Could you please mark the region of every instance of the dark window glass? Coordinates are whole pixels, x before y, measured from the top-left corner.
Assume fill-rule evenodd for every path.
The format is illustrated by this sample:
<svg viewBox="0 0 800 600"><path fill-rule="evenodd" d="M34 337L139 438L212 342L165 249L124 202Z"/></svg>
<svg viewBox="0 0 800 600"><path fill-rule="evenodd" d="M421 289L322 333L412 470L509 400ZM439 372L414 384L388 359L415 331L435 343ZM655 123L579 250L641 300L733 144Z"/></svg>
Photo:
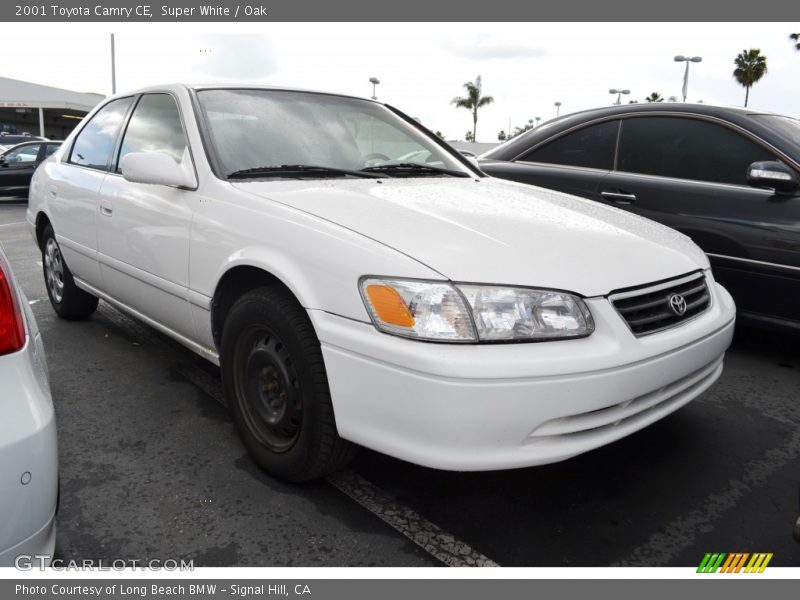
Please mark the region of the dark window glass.
<svg viewBox="0 0 800 600"><path fill-rule="evenodd" d="M629 118L623 121L617 169L623 171L685 179L745 185L748 166L754 161L775 160L774 155L753 141L736 132L717 124L695 119L662 117Z"/></svg>
<svg viewBox="0 0 800 600"><path fill-rule="evenodd" d="M48 144L46 145L45 154L45 159L53 154L59 149L60 145L61 144Z"/></svg>
<svg viewBox="0 0 800 600"><path fill-rule="evenodd" d="M142 97L134 110L123 138L119 158L117 164L117 172L125 155L132 152L162 152L168 154L180 162L187 144L178 109L174 99L169 94L147 94Z"/></svg>
<svg viewBox="0 0 800 600"><path fill-rule="evenodd" d="M128 98L122 98L109 103L93 116L91 120L78 135L72 148L69 162L76 164L94 168L106 169L112 153L116 137L132 99Z"/></svg>
<svg viewBox="0 0 800 600"><path fill-rule="evenodd" d="M41 144L32 144L15 148L7 152L4 156L7 164L12 164L16 166L21 166L33 164L35 163L40 149Z"/></svg>
<svg viewBox="0 0 800 600"><path fill-rule="evenodd" d="M619 121L609 121L586 127L565 135L534 150L524 156L519 160L580 167L588 167L607 170L612 170Z"/></svg>

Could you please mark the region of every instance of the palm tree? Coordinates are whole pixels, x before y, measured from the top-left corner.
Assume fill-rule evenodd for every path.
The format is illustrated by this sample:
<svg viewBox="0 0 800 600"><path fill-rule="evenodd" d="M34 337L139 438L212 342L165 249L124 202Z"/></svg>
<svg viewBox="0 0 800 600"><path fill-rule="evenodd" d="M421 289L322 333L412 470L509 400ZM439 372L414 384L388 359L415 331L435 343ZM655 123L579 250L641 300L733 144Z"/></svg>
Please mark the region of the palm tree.
<svg viewBox="0 0 800 600"><path fill-rule="evenodd" d="M732 73L737 82L746 88L746 94L744 106L747 107L749 98L749 89L767 73L767 58L760 53L760 49L751 49L749 50L744 50L735 58L734 63L737 67Z"/></svg>
<svg viewBox="0 0 800 600"><path fill-rule="evenodd" d="M789 39L795 42L795 50L796 50L800 51L800 33L793 33L789 35Z"/></svg>
<svg viewBox="0 0 800 600"><path fill-rule="evenodd" d="M494 98L491 96L481 96L482 91L481 76L479 75L474 82L467 82L462 85L467 91L467 97L455 97L451 102L455 107L465 108L471 111L473 116L473 123L472 140L475 140L476 131L478 116L478 109L493 102Z"/></svg>
<svg viewBox="0 0 800 600"><path fill-rule="evenodd" d="M649 103L659 103L664 101L664 98L657 92L652 92L649 96L645 98L645 101Z"/></svg>

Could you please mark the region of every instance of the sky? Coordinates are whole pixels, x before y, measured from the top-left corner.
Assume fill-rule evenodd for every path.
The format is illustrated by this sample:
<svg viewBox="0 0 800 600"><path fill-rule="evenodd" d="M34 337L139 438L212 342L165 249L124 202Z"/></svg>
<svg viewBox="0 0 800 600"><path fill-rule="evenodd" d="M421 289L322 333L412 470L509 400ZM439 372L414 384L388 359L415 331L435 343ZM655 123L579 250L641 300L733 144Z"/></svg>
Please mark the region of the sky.
<svg viewBox="0 0 800 600"><path fill-rule="evenodd" d="M373 95L369 77L378 77L377 96L453 140L462 140L473 125L470 111L450 105L453 98L464 94L463 84L481 75L484 95L493 96L494 102L479 111L477 142L496 142L498 132L539 117L543 122L556 116L555 101L561 101L561 114L614 103L610 88L631 89L631 94L622 99L643 101L651 92L680 98L685 65L672 60L676 54L702 57L702 62L690 65L688 101L742 106L746 92L732 77L734 57L744 49L759 48L768 60L768 74L750 90L750 107L800 117L800 56L787 36L800 30L800 23L697 24L689 23L385 23L81 24L67 24L18 24L4 32L5 47L20 49L0 67L0 75L83 92L111 93L110 33L115 33L117 86L119 92L166 82L249 82L340 92L365 97Z"/></svg>

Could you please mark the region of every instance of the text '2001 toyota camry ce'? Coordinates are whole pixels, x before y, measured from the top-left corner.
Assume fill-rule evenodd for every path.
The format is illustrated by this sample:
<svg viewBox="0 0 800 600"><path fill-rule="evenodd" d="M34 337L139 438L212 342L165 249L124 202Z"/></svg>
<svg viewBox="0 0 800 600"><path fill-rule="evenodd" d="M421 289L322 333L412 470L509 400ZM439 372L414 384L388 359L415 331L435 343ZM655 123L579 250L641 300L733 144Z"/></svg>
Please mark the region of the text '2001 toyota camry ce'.
<svg viewBox="0 0 800 600"><path fill-rule="evenodd" d="M695 398L717 379L732 335L735 309L729 294L714 281L705 255L687 237L648 220L574 197L486 177L464 158L399 111L376 102L339 95L269 88L170 85L117 96L97 107L33 178L27 216L41 250L49 298L60 317L88 318L100 297L174 338L221 367L224 392L243 441L257 462L276 476L295 481L311 479L343 466L359 444L425 466L456 470L506 469L559 461L619 439L659 419Z"/></svg>

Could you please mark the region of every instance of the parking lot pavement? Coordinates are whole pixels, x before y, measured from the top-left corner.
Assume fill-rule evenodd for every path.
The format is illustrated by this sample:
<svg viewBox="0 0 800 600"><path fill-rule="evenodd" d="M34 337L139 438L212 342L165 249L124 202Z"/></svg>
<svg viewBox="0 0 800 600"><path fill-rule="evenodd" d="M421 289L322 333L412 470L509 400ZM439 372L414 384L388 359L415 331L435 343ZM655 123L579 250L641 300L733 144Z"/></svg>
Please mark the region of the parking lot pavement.
<svg viewBox="0 0 800 600"><path fill-rule="evenodd" d="M86 322L66 322L55 317L44 292L39 255L24 221L25 202L0 201L0 238L41 327L48 355L58 422L62 486L57 552L64 559L192 558L197 566L239 565L298 566L493 564L512 566L698 565L705 552L774 552L773 565L800 566L800 546L791 540L800 474L800 337L739 328L721 380L699 399L656 425L603 449L556 465L512 471L465 474L428 470L364 450L347 472L317 483L295 487L275 481L254 467L237 438L221 398L218 370L171 340L102 303L99 312Z"/></svg>

